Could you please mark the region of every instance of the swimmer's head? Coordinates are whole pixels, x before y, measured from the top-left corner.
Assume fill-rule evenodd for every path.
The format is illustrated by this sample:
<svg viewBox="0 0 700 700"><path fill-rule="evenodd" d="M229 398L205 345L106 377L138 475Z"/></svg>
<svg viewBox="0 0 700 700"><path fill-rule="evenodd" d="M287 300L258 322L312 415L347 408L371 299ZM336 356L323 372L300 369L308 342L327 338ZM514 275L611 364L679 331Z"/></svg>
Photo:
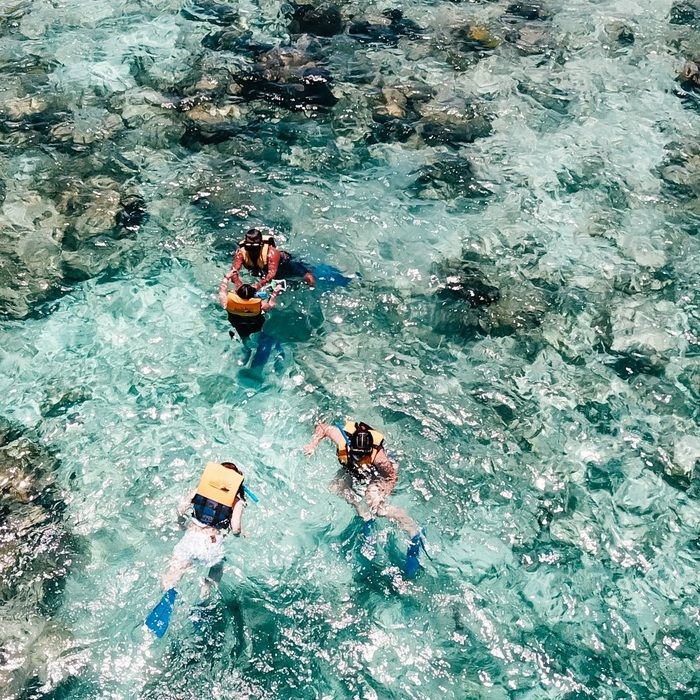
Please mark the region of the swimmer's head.
<svg viewBox="0 0 700 700"><path fill-rule="evenodd" d="M369 427L363 423L357 424L355 432L350 437L350 442L349 451L351 456L355 459L360 459L371 454L373 447L373 439Z"/></svg>
<svg viewBox="0 0 700 700"><path fill-rule="evenodd" d="M249 284L243 284L236 290L236 294L243 300L249 300L253 298L256 294L256 290L254 286Z"/></svg>
<svg viewBox="0 0 700 700"><path fill-rule="evenodd" d="M230 462L221 462L221 465L224 467L232 470L243 476L242 472L234 463ZM245 493L243 483L242 483L235 498L240 498L245 500Z"/></svg>
<svg viewBox="0 0 700 700"><path fill-rule="evenodd" d="M260 230L253 228L246 232L243 244L244 248L249 252L255 252L262 248L263 242L263 237Z"/></svg>

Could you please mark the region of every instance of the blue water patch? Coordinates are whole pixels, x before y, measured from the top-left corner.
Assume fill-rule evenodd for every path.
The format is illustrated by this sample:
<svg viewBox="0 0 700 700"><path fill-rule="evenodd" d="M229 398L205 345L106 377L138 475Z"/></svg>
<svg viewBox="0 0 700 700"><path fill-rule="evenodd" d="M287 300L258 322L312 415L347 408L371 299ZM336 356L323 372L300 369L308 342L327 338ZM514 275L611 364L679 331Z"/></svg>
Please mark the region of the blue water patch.
<svg viewBox="0 0 700 700"><path fill-rule="evenodd" d="M698 696L697 566L698 484L698 226L700 222L699 5L695 2L559 2L280 4L193 0L172 4L81 2L58 6L32 0L6 7L0 25L0 204L0 685L6 698L248 697L253 698L688 698ZM251 490L241 537L227 536L222 581L205 586L206 566L193 566L155 614L163 574L184 531L176 509L210 460L239 463ZM382 432L399 477L390 499L425 529L424 547L383 516L364 526L353 507L329 488L339 468L335 447L324 441L311 458L302 453L318 423L362 419ZM314 274L315 286L294 279L266 313L265 327L242 343L231 329L217 292L245 230L259 227Z"/></svg>

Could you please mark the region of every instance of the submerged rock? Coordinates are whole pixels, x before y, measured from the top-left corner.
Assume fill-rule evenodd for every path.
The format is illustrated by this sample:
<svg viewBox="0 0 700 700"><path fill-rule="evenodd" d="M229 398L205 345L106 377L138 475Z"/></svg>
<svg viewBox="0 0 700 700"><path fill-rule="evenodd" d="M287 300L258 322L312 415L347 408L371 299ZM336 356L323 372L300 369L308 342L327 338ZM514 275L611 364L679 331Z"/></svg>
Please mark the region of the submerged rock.
<svg viewBox="0 0 700 700"><path fill-rule="evenodd" d="M424 31L417 23L404 17L402 11L397 9L383 11L381 18L375 21L361 20L352 21L348 30L349 35L361 42L368 43L383 43L394 45L403 37L414 39L419 38L423 35Z"/></svg>
<svg viewBox="0 0 700 700"><path fill-rule="evenodd" d="M62 283L61 246L67 222L52 203L37 193L27 190L20 192L13 190L7 194L0 219L0 317L23 318L31 313L36 303Z"/></svg>
<svg viewBox="0 0 700 700"><path fill-rule="evenodd" d="M138 231L141 225L147 220L148 216L146 203L143 197L139 194L126 194L121 197L119 202L120 208L117 214L117 225L118 225L130 231Z"/></svg>
<svg viewBox="0 0 700 700"><path fill-rule="evenodd" d="M294 34L310 34L315 36L330 37L342 33L344 26L340 11L337 6L330 4L321 4L317 6L309 4L293 4L294 11L289 26L289 33Z"/></svg>
<svg viewBox="0 0 700 700"><path fill-rule="evenodd" d="M676 468L671 473L676 475L680 475L690 477L695 473L699 473L700 455L700 437L696 435L678 435L674 443L673 456L673 463Z"/></svg>
<svg viewBox="0 0 700 700"><path fill-rule="evenodd" d="M448 274L438 284L437 299L444 300L466 302L470 308L477 308L491 305L500 299L499 289L487 282L482 274L478 269L467 264L461 264L458 274Z"/></svg>
<svg viewBox="0 0 700 700"><path fill-rule="evenodd" d="M490 135L492 130L490 121L487 117L479 113L473 105L466 105L462 107L454 107L439 105L435 105L431 103L417 108L422 117L417 131L425 143L429 145L443 144L456 145L471 143L477 139Z"/></svg>
<svg viewBox="0 0 700 700"><path fill-rule="evenodd" d="M182 100L178 108L184 113L185 131L180 142L184 146L192 148L197 144L221 143L239 134L242 127L240 118L241 112L239 107L230 103L226 100L208 101L193 100Z"/></svg>
<svg viewBox="0 0 700 700"><path fill-rule="evenodd" d="M18 100L11 100L4 105L6 112L0 114L0 142L6 142L16 146L29 146L41 144L51 139L51 131L59 124L71 118L71 113L66 110L50 104L39 98L27 98Z"/></svg>
<svg viewBox="0 0 700 700"><path fill-rule="evenodd" d="M696 59L692 60L687 60L678 75L677 79L683 91L696 91L700 90L700 59Z"/></svg>
<svg viewBox="0 0 700 700"><path fill-rule="evenodd" d="M65 120L51 128L49 133L52 144L57 146L66 145L75 150L80 151L95 143L113 138L124 126L124 122L119 115L95 108L78 110L71 115L70 119Z"/></svg>
<svg viewBox="0 0 700 700"><path fill-rule="evenodd" d="M112 178L101 176L95 176L84 181L74 180L68 182L59 200L59 209L70 216L71 224L66 232L65 243L68 250L77 250L83 242L92 237L105 234L117 233L117 228L125 222L134 223L137 217L143 220L145 204L139 194L125 188ZM134 207L143 207L143 212L137 216Z"/></svg>
<svg viewBox="0 0 700 700"><path fill-rule="evenodd" d="M535 55L549 52L556 46L550 34L550 30L544 27L528 25L524 25L516 29L509 31L506 35L506 41L513 44L525 55Z"/></svg>
<svg viewBox="0 0 700 700"><path fill-rule="evenodd" d="M500 40L484 27L474 24L467 24L455 30L453 34L455 38L460 44L462 49L477 52L489 52L494 49L500 44Z"/></svg>
<svg viewBox="0 0 700 700"><path fill-rule="evenodd" d="M187 19L192 21L207 22L223 26L227 26L236 23L239 17L239 13L233 6L213 0L194 0L190 7L183 8L180 13Z"/></svg>
<svg viewBox="0 0 700 700"><path fill-rule="evenodd" d="M519 81L517 87L519 92L530 97L543 107L559 114L567 114L573 102L574 98L570 93L555 86L549 83L537 83L533 81Z"/></svg>
<svg viewBox="0 0 700 700"><path fill-rule="evenodd" d="M686 25L700 28L700 4L695 0L676 0L671 7L669 22L676 25Z"/></svg>
<svg viewBox="0 0 700 700"><path fill-rule="evenodd" d="M471 161L459 156L444 158L423 167L418 171L418 176L410 188L419 196L438 199L450 199L458 197L475 198L482 198L487 196L491 193L478 182Z"/></svg>
<svg viewBox="0 0 700 700"><path fill-rule="evenodd" d="M469 261L446 261L435 267L432 283L437 285L436 304L433 309L431 324L436 332L448 335L456 334L470 340L479 335L507 335L538 327L543 320L547 304L541 292L531 285L507 283L498 287L488 281L482 270Z"/></svg>
<svg viewBox="0 0 700 700"><path fill-rule="evenodd" d="M272 44L262 43L254 40L252 32L230 28L226 28L219 31L207 34L202 40L202 46L215 51L230 51L240 55L256 57L275 48Z"/></svg>
<svg viewBox="0 0 700 700"><path fill-rule="evenodd" d="M73 672L69 666L54 663L54 668L49 671L49 665L57 654L43 653L50 648L64 650L70 642L68 636L49 621L60 604L60 595L67 576L78 554L78 542L65 527L62 517L64 506L55 482L54 473L58 465L54 458L22 434L22 430L1 421L0 426L0 510L3 516L0 520L0 597L5 603L0 609L0 648L11 651L12 663L0 663L0 686L10 698L21 691L28 677L42 677L46 680L53 674L52 682L58 682Z"/></svg>
<svg viewBox="0 0 700 700"><path fill-rule="evenodd" d="M550 21L551 15L545 10L541 4L533 2L517 2L508 6L503 18L504 23L512 28L506 32L505 40L516 46L520 52L526 55L533 55L547 53L553 49L556 44L551 34L552 26Z"/></svg>
<svg viewBox="0 0 700 700"><path fill-rule="evenodd" d="M527 0L520 2L514 2L507 6L506 11L506 16L510 16L532 21L549 19L551 16L544 7L542 3Z"/></svg>
<svg viewBox="0 0 700 700"><path fill-rule="evenodd" d="M500 45L501 40L487 28L481 25L469 22L450 29L446 34L438 34L433 44L439 52L444 53L446 61L457 70L463 71L468 70L480 60L494 51Z"/></svg>
<svg viewBox="0 0 700 700"><path fill-rule="evenodd" d="M384 142L404 142L416 132L417 125L421 118L420 111L421 104L430 100L434 94L430 86L416 82L383 87L378 94L372 112L372 133L368 139L369 143Z"/></svg>
<svg viewBox="0 0 700 700"><path fill-rule="evenodd" d="M606 25L605 32L609 39L624 47L634 45L635 39L634 29L630 23L617 20Z"/></svg>
<svg viewBox="0 0 700 700"><path fill-rule="evenodd" d="M300 44L290 47L278 47L262 55L252 71L233 75L233 81L240 87L239 96L243 99L250 100L261 99L293 111L311 111L333 107L338 101L332 90L333 79L328 70L318 65L312 55L313 47L308 44Z"/></svg>
<svg viewBox="0 0 700 700"><path fill-rule="evenodd" d="M700 140L694 142L689 140L682 143L672 143L667 145L668 154L660 170L660 175L665 184L668 191L680 199L691 199L700 198Z"/></svg>

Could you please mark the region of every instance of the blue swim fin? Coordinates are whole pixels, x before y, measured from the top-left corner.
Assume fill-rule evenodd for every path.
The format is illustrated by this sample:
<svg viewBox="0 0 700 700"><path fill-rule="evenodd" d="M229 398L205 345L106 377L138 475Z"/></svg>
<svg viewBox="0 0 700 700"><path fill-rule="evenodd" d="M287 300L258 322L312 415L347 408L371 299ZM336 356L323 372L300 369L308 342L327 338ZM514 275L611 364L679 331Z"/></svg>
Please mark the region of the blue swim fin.
<svg viewBox="0 0 700 700"><path fill-rule="evenodd" d="M412 578L416 576L420 568L419 554L422 547L425 552L425 547L423 537L423 530L422 530L411 539L407 552L406 562L404 568L404 572L407 578Z"/></svg>
<svg viewBox="0 0 700 700"><path fill-rule="evenodd" d="M267 362L275 345L275 339L263 331L259 335L257 347L251 365L251 369L262 368Z"/></svg>
<svg viewBox="0 0 700 700"><path fill-rule="evenodd" d="M148 616L145 621L146 626L154 633L157 638L162 638L165 634L168 628L173 610L175 600L177 596L177 590L174 588L169 588L164 594L161 599Z"/></svg>
<svg viewBox="0 0 700 700"><path fill-rule="evenodd" d="M359 554L367 561L372 561L376 555L376 547L377 539L375 529L376 524L374 519L371 519L362 521L362 534L360 540Z"/></svg>
<svg viewBox="0 0 700 700"><path fill-rule="evenodd" d="M332 287L337 286L344 287L349 285L353 279L342 274L340 270L331 265L325 264L319 264L312 267L311 270L319 285L319 286Z"/></svg>

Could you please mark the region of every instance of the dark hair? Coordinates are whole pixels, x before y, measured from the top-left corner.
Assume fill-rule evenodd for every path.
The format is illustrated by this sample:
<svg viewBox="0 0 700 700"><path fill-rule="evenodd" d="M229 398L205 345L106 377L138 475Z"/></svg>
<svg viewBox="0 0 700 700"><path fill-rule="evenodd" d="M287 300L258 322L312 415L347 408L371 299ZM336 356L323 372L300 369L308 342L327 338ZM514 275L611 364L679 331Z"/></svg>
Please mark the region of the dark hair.
<svg viewBox="0 0 700 700"><path fill-rule="evenodd" d="M221 462L221 465L226 468L233 470L242 476L244 475L239 468L235 464L231 462ZM242 483L235 498L240 498L245 500L245 493L243 483Z"/></svg>
<svg viewBox="0 0 700 700"><path fill-rule="evenodd" d="M372 436L368 425L364 423L356 424L356 430L350 437L350 445L351 451L364 454L370 453L374 445Z"/></svg>
<svg viewBox="0 0 700 700"><path fill-rule="evenodd" d="M262 232L255 228L251 228L253 229L248 230L245 235L244 244L251 244L255 245L262 244Z"/></svg>
<svg viewBox="0 0 700 700"><path fill-rule="evenodd" d="M255 296L256 292L255 287L249 284L243 284L236 290L236 294L241 298L245 300L250 300Z"/></svg>

